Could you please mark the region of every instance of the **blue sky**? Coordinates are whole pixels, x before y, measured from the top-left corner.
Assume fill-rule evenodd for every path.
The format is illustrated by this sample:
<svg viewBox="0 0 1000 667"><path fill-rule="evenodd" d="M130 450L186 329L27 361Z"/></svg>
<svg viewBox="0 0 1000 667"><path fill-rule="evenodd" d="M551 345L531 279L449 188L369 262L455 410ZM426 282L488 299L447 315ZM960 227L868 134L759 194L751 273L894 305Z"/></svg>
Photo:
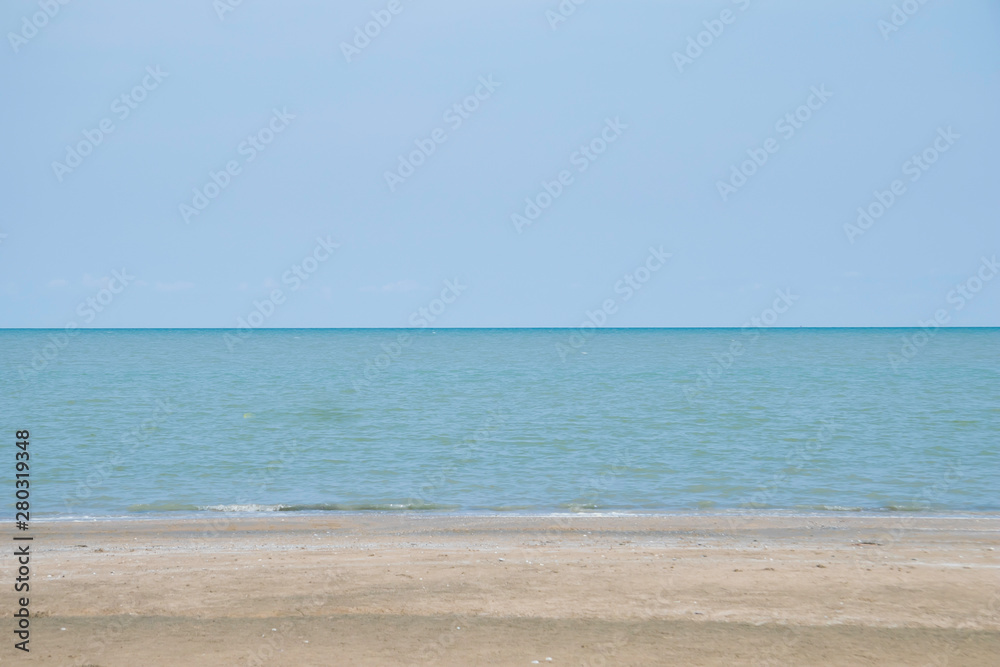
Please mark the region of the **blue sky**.
<svg viewBox="0 0 1000 667"><path fill-rule="evenodd" d="M262 327L410 326L421 308L436 310L434 326L576 326L611 299L606 326L739 326L771 308L780 290L795 297L774 326L912 326L945 309L953 326L1000 326L1000 285L989 262L1000 250L997 197L1000 100L1000 5L986 0L913 2L753 1L585 2L563 18L557 0L468 3L449 0L332 2L247 0L225 12L210 0L144 3L10 0L0 9L4 191L0 235L0 327L231 327L257 310ZM889 206L861 230L858 208L880 211L879 196ZM528 199L548 205L530 222ZM79 161L66 153L83 142Z"/></svg>

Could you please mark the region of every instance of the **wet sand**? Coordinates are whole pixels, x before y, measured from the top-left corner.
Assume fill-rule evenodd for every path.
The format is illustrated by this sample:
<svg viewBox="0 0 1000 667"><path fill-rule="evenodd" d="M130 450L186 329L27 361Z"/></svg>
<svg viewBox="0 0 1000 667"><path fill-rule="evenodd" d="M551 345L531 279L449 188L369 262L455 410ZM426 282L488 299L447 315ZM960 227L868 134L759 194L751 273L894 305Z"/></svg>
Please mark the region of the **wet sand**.
<svg viewBox="0 0 1000 667"><path fill-rule="evenodd" d="M50 665L524 665L539 664L572 665L996 665L1000 649L1000 518L681 516L463 517L423 514L272 515L212 519L33 523L30 655L15 650L8 630L0 661ZM4 559L3 576L12 583L16 567L11 557Z"/></svg>

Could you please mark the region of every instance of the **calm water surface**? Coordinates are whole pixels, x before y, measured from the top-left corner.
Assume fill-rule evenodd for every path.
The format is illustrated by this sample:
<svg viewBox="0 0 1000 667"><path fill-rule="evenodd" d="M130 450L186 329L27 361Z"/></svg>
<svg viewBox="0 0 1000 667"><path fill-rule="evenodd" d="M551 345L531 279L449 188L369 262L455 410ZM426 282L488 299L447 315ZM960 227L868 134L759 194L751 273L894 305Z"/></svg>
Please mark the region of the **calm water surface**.
<svg viewBox="0 0 1000 667"><path fill-rule="evenodd" d="M566 330L257 330L244 340L221 330L89 330L55 342L64 332L49 330L0 330L0 418L13 465L14 430L31 430L32 509L40 517L136 515L208 511L420 509L463 511L853 511L998 512L1000 502L1000 329L942 330L896 368L889 362L915 330L715 330L601 330L583 339Z"/></svg>

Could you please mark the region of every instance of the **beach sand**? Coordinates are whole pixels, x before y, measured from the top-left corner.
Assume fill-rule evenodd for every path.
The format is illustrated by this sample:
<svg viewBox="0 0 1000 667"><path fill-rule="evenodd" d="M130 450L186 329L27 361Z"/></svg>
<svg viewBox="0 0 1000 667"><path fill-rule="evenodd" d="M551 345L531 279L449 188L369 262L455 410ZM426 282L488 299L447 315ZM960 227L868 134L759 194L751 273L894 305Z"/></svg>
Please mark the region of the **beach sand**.
<svg viewBox="0 0 1000 667"><path fill-rule="evenodd" d="M1000 658L1000 518L685 516L464 517L424 514L273 515L236 518L81 522L33 522L30 655L13 649L11 616L0 656L2 663L61 665L532 665L857 665L997 665ZM3 577L10 583L16 575L13 558L4 558Z"/></svg>

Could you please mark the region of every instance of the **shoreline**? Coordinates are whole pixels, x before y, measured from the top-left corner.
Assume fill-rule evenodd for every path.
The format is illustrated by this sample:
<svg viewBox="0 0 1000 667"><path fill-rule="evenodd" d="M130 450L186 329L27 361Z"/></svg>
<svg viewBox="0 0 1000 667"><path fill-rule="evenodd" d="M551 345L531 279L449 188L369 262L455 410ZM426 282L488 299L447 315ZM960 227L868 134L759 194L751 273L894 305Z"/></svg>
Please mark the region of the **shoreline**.
<svg viewBox="0 0 1000 667"><path fill-rule="evenodd" d="M117 514L54 516L36 515L32 522L48 524L119 521L210 521L220 516L229 519L272 517L281 518L392 516L456 518L511 518L526 519L574 517L588 518L693 518L724 519L733 517L791 519L832 519L847 518L881 520L979 520L1000 519L1000 510L969 511L963 510L800 510L760 509L704 510L627 510L547 511L529 512L522 510L432 510L408 509L393 509L296 510L270 509L239 511L227 511L219 510L135 512Z"/></svg>
<svg viewBox="0 0 1000 667"><path fill-rule="evenodd" d="M343 664L417 665L540 664L648 664L991 664L1000 647L1000 516L956 521L952 518L717 516L448 516L411 513L304 514L119 521L39 522L32 525L32 653L26 663L116 666L136 664L322 665L335 653Z"/></svg>

